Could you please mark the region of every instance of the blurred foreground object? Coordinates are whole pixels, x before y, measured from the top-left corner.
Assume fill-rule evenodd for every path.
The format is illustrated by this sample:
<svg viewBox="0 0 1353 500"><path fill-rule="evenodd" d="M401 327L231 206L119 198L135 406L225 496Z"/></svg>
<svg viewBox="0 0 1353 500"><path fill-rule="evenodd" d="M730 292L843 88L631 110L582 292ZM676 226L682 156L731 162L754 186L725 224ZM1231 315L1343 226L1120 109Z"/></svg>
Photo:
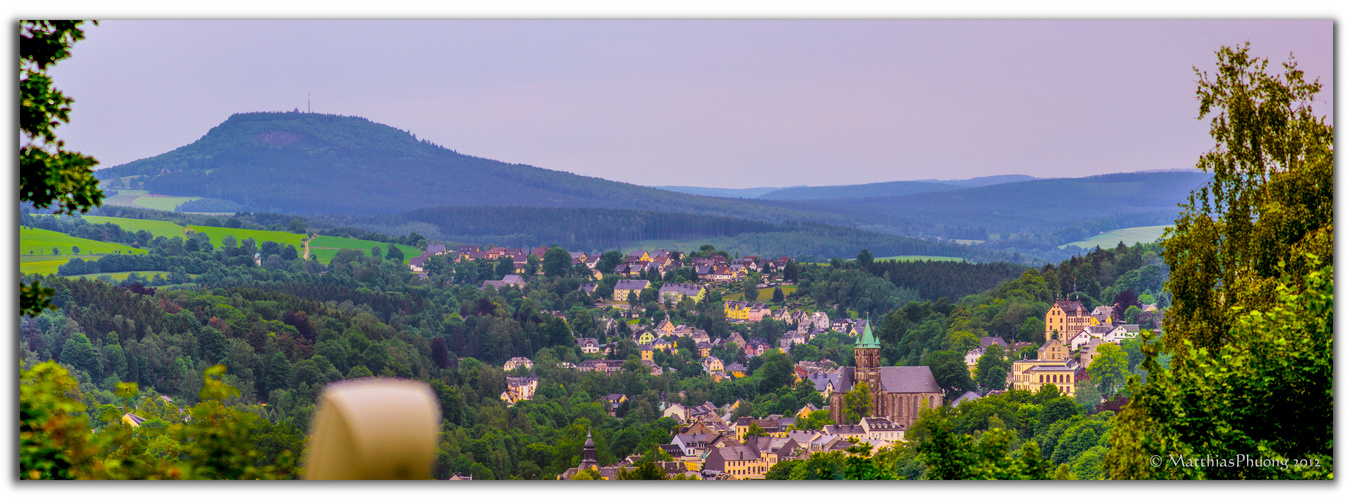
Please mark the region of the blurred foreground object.
<svg viewBox="0 0 1353 500"><path fill-rule="evenodd" d="M441 419L436 399L430 387L421 382L383 378L349 380L329 384L321 396L312 430L311 443L305 454L305 480L331 480L430 479L437 432Z"/></svg>

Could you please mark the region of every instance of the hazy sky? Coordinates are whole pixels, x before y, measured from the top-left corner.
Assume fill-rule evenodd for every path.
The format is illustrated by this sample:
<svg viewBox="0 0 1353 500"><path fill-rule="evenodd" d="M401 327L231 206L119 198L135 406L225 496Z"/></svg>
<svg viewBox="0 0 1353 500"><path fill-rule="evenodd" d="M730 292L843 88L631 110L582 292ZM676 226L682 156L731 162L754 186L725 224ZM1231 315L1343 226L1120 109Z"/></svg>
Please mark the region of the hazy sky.
<svg viewBox="0 0 1353 500"><path fill-rule="evenodd" d="M1279 63L1293 53L1309 76L1333 84L1333 21L873 21L104 21L52 73L58 87L76 100L71 123L58 131L68 145L111 166L169 151L199 138L234 112L305 110L308 91L315 112L362 116L467 154L640 184L738 187L841 184L1023 173L1047 178L1154 169L1189 168L1211 144L1206 123L1197 121L1193 67L1213 69L1217 47L1251 41L1254 53ZM1332 115L1332 86L1328 86L1317 111Z"/></svg>

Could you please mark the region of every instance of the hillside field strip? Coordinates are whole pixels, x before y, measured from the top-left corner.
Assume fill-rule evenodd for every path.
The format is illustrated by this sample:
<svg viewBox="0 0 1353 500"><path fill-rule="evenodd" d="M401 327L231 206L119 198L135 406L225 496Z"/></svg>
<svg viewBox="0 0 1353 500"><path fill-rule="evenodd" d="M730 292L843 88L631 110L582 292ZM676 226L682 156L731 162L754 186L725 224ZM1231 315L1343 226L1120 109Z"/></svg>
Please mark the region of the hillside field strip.
<svg viewBox="0 0 1353 500"><path fill-rule="evenodd" d="M190 225L187 227L197 233L207 234L214 246L219 249L225 236L233 236L238 244L247 238L253 238L257 247L268 241L272 241L282 245L290 245L296 248L299 254L304 249L303 240L305 235L286 232L237 228L229 228L209 226Z"/></svg>
<svg viewBox="0 0 1353 500"><path fill-rule="evenodd" d="M904 255L900 256L895 256L874 258L875 260L882 261L900 261L904 262L919 261L937 261L958 262L962 262L965 260L960 257L936 256Z"/></svg>
<svg viewBox="0 0 1353 500"><path fill-rule="evenodd" d="M107 205L124 206L135 206L134 201L142 196L149 194L147 190L120 189L116 189L117 194L113 196L104 199L103 203Z"/></svg>
<svg viewBox="0 0 1353 500"><path fill-rule="evenodd" d="M40 256L34 255L20 255L19 262L19 269L20 273L27 274L52 275L57 273L59 267L74 258L83 258L87 260L97 260L94 256L82 256L68 255L57 256L47 255Z"/></svg>
<svg viewBox="0 0 1353 500"><path fill-rule="evenodd" d="M1166 228L1173 227L1169 225L1159 225L1157 226L1144 226L1118 229L1106 232L1083 240L1062 245L1061 249L1070 246L1075 246L1085 249L1092 249L1098 246L1102 248L1115 248L1120 241L1129 246L1138 243L1153 243L1162 236Z"/></svg>
<svg viewBox="0 0 1353 500"><path fill-rule="evenodd" d="M133 202L134 205L145 208L166 211L174 211L177 206L183 203L194 200L200 199L200 197L181 197L154 195L147 194L137 198Z"/></svg>
<svg viewBox="0 0 1353 500"><path fill-rule="evenodd" d="M127 218L99 216L83 216L85 220L93 224L113 223L126 231L133 232L144 230L148 232L153 236L169 238L185 236L185 227L168 221Z"/></svg>
<svg viewBox="0 0 1353 500"><path fill-rule="evenodd" d="M53 231L20 227L20 262L19 269L20 273L39 274L55 274L59 266L74 258L82 258L88 260L97 260L98 256L117 253L130 254L144 254L148 251L116 243L110 243L76 237ZM79 255L73 254L73 247L79 247L80 251ZM53 254L54 248L60 254Z"/></svg>
<svg viewBox="0 0 1353 500"><path fill-rule="evenodd" d="M349 249L361 251L368 256L371 247L379 247L383 256L389 244L375 241L327 236L319 236L310 242L311 254L317 256L321 262L329 262L341 249ZM405 263L423 251L410 245L395 244L397 248L404 254Z"/></svg>
<svg viewBox="0 0 1353 500"><path fill-rule="evenodd" d="M65 255L73 253L72 247L80 247L79 255L94 254L111 254L115 253L136 254L145 254L147 250L134 248L124 244L104 242L76 237L49 230L20 227L20 255Z"/></svg>
<svg viewBox="0 0 1353 500"><path fill-rule="evenodd" d="M773 285L772 287L762 289L758 289L758 296L756 300L758 302L768 303L773 299L774 289ZM784 285L780 287L783 293L787 295L797 291L797 285ZM725 296L725 300L744 300L744 293L736 293Z"/></svg>
<svg viewBox="0 0 1353 500"><path fill-rule="evenodd" d="M226 235L233 235L238 242L248 238L254 238L256 246L261 246L263 242L272 241L282 245L290 245L296 248L299 255L304 252L304 235L281 231L190 225L186 227L167 221L101 216L84 216L84 219L93 224L112 223L132 232L146 230L154 236L163 236L167 238L186 237L185 229L207 234L214 246L219 247ZM311 241L311 253L317 256L322 263L327 263L340 249L352 249L367 252L374 246L380 246L383 254L388 244L376 241L327 236L321 236ZM406 264L410 258L418 255L423 250L407 245L396 245L404 254ZM46 253L50 253L50 245Z"/></svg>
<svg viewBox="0 0 1353 500"><path fill-rule="evenodd" d="M135 273L148 280L152 279L157 275L168 279L169 273L166 271L127 271L127 272L101 273L64 276L70 279L98 279L106 276L118 282L120 282L128 278L131 274ZM197 275L188 275L195 277Z"/></svg>

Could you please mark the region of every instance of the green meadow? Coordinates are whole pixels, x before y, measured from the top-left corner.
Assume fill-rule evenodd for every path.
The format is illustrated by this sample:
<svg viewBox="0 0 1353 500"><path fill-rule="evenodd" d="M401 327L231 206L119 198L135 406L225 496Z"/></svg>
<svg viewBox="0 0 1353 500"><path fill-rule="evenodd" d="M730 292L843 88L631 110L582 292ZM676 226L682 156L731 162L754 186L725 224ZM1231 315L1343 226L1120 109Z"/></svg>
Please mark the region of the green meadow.
<svg viewBox="0 0 1353 500"><path fill-rule="evenodd" d="M1157 226L1146 226L1118 229L1106 232L1083 240L1062 245L1061 249L1071 245L1086 249L1092 249L1098 246L1102 248L1109 248L1116 247L1120 241L1127 245L1133 245L1137 243L1151 243L1163 236L1165 229L1172 225L1159 225Z"/></svg>
<svg viewBox="0 0 1353 500"><path fill-rule="evenodd" d="M59 267L71 259L76 258L82 258L88 260L96 260L96 257L82 255L78 256L72 255L65 255L59 256L45 255L41 256L33 255L20 255L19 264L19 273L30 274L51 275L56 273Z"/></svg>
<svg viewBox="0 0 1353 500"><path fill-rule="evenodd" d="M123 244L106 242L74 237L66 234L48 230L20 227L20 255L67 255L73 253L72 247L80 247L79 255L92 254L111 254L115 253L138 254L148 253L143 249L137 249Z"/></svg>
<svg viewBox="0 0 1353 500"><path fill-rule="evenodd" d="M56 273L59 267L74 258L82 258L88 260L96 260L98 256L116 253L131 254L146 254L147 250L139 249L117 243L110 243L75 237L54 231L20 227L19 269L21 273L50 275ZM73 247L79 247L79 254L74 254Z"/></svg>
<svg viewBox="0 0 1353 500"><path fill-rule="evenodd" d="M327 236L319 236L311 241L310 248L311 254L317 256L321 262L329 262L341 249L352 249L368 253L372 247L379 247L383 256L389 244L375 241ZM397 244L396 247L404 254L405 262L423 252L416 247L407 245Z"/></svg>
<svg viewBox="0 0 1353 500"><path fill-rule="evenodd" d="M177 206L188 201L200 199L200 197L179 197L151 195L144 195L133 200L133 204L140 207L166 211L174 211Z"/></svg>
<svg viewBox="0 0 1353 500"><path fill-rule="evenodd" d="M120 282L128 278L131 274L135 273L149 280L158 275L166 278L170 277L168 271L129 271L127 272L106 273L88 274L67 276L67 278L76 279L84 278L85 279L98 279L106 276L118 282Z"/></svg>
<svg viewBox="0 0 1353 500"><path fill-rule="evenodd" d="M153 236L169 238L185 236L185 228L172 222L167 221L140 219L99 216L84 216L83 218L89 222L95 224L112 223L119 226L125 231L134 232L145 230Z"/></svg>
<svg viewBox="0 0 1353 500"><path fill-rule="evenodd" d="M277 231L192 225L186 227L167 221L101 216L82 216L87 222L94 224L112 223L127 231L134 232L144 230L157 237L186 237L185 229L207 234L214 246L219 247L226 235L234 236L237 241L253 237L257 246L267 241L295 247L299 255L304 252L306 235ZM54 273L57 266L66 262L72 246L80 247L82 255L92 252L103 254L119 251L126 253L146 253L145 250L134 249L125 245L78 238L52 231L37 229L23 229L21 235L21 255L28 256L29 251L35 252L31 257L47 257L40 260L22 260L21 271L29 273L38 272L45 274ZM320 236L313 240L310 247L312 253L322 262L327 263L342 249L353 249L366 253L374 246L381 248L383 255L388 244L376 241L326 236ZM395 245L404 253L405 262L421 253L421 249L407 245ZM60 248L61 255L51 256L53 247Z"/></svg>
<svg viewBox="0 0 1353 500"><path fill-rule="evenodd" d="M238 242L248 238L254 238L256 245L261 245L268 240L279 244L290 245L296 248L299 252L303 250L304 246L303 240L305 235L279 231L260 230L236 228L228 228L207 226L191 225L187 227L197 233L207 234L213 245L219 248L224 237L228 235L233 236Z"/></svg>
<svg viewBox="0 0 1353 500"><path fill-rule="evenodd" d="M774 287L769 287L771 288L758 289L758 296L755 301L764 303L769 302L772 300L774 292ZM795 285L785 285L780 287L784 294L788 295L796 291L798 287ZM737 293L724 296L724 300L746 300L743 293Z"/></svg>
<svg viewBox="0 0 1353 500"><path fill-rule="evenodd" d="M135 206L134 201L149 192L146 190L116 189L117 194L113 196L105 198L103 203L108 205L125 206Z"/></svg>
<svg viewBox="0 0 1353 500"><path fill-rule="evenodd" d="M901 256L895 256L874 258L875 260L882 261L900 261L904 262L919 261L935 261L958 262L964 261L964 259L960 257L936 256L903 255Z"/></svg>

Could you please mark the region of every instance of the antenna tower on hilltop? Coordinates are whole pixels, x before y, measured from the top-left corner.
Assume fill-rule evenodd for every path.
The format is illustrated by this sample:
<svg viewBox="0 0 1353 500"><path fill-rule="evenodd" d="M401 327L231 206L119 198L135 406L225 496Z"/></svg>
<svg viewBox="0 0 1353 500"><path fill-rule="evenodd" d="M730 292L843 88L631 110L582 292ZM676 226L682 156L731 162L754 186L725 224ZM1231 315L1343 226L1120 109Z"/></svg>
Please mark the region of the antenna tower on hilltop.
<svg viewBox="0 0 1353 500"><path fill-rule="evenodd" d="M307 113L311 113L310 98L310 91L307 91Z"/></svg>

